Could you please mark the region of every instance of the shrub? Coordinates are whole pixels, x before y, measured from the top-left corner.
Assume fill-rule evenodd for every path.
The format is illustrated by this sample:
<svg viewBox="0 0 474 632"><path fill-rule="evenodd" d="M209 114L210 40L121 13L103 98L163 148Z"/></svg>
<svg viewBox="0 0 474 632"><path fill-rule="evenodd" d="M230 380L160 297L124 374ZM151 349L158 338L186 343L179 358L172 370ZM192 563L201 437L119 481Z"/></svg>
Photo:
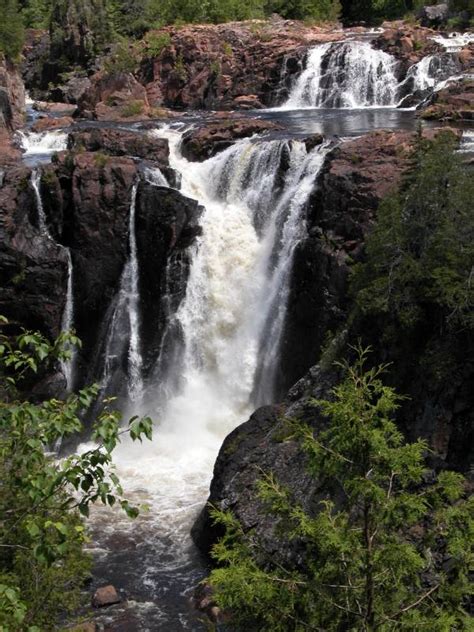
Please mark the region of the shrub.
<svg viewBox="0 0 474 632"><path fill-rule="evenodd" d="M357 348L355 364L342 366L347 377L333 390L329 399L314 401L314 405L328 421L327 429L318 434L300 422L290 423L286 440L299 440L306 455L318 494L314 512L307 511L270 472L265 473L258 486L258 494L270 513L268 524L273 524L280 542L294 543L298 551L297 560L289 561L290 556L267 552L250 530L246 533L231 512L213 511L216 520L227 532L212 552L220 567L211 572L210 580L218 605L230 613L232 629L259 632L294 632L307 630L370 632L385 630L445 632L470 629L467 607L474 588L469 579L474 531L474 497L465 498L463 477L446 470L429 483L423 460L426 444L422 441L407 444L391 419L401 398L380 380L385 367L366 369L367 350Z"/></svg>
<svg viewBox="0 0 474 632"><path fill-rule="evenodd" d="M126 104L121 110L122 116L126 118L138 116L142 114L144 110L145 105L142 100L134 100Z"/></svg>
<svg viewBox="0 0 474 632"><path fill-rule="evenodd" d="M52 344L39 333L25 331L14 339L0 333L0 629L7 631L24 630L30 632L53 628L59 615L75 610L79 605L81 588L90 571L90 562L83 549L86 533L82 517L88 515L90 504L98 502L111 506L117 503L132 518L139 512L123 496L119 481L113 470L111 454L123 432L120 428L120 414L105 401L103 410L93 424L92 438L98 445L80 455L72 454L58 461L52 451L57 443L72 437L79 438L83 429L82 421L98 394L98 386L86 388L61 400L56 399L35 403L21 396L31 383L32 377L53 369L58 362L71 360L71 345L80 344L73 334L64 333ZM151 436L151 420L134 418L126 431L134 439ZM0 318L1 324L5 325L7 320Z"/></svg>

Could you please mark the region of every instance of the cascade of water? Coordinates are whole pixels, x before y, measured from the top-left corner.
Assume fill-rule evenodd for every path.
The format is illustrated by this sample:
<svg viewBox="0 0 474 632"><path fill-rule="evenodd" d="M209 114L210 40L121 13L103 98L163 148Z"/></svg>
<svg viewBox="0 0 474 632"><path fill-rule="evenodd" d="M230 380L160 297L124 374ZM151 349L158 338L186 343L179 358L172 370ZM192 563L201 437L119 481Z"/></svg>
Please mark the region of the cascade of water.
<svg viewBox="0 0 474 632"><path fill-rule="evenodd" d="M167 315L180 330L182 339L174 347L179 360L170 370L180 372L180 379L162 374L155 388L156 408L160 410L160 426L156 428L153 442L138 446L126 440L118 447L114 458L127 493L151 505L150 518L140 519L132 528L145 530L139 540L153 543L151 547L140 548L140 573L136 580L145 594L156 594L156 589L169 581L171 572L178 586L188 586L197 580L189 532L190 524L206 497L215 457L225 435L248 417L254 406L252 399L257 381L269 370L265 386L257 393L260 400L270 401L273 386L272 361L278 362L278 350L285 317L294 248L304 231L304 209L327 149L323 147L308 152L303 142L291 141L245 139L201 164L183 159L179 148L181 133L169 129L157 131L170 142L170 165L182 175L182 193L199 201L205 209L201 219L202 234L194 245L185 296L175 313ZM121 294L114 309L109 337L117 340L123 317L120 305L126 304L124 275ZM113 529L131 533L129 524L116 516ZM100 547L104 530L101 524L96 531ZM153 388L147 387L147 402ZM115 353L108 342L108 353ZM174 280L166 278L170 288ZM169 346L166 336L162 346Z"/></svg>
<svg viewBox="0 0 474 632"><path fill-rule="evenodd" d="M143 176L146 181L155 186L163 186L167 187L168 183L165 177L161 171L158 167L153 167L146 166L143 170Z"/></svg>
<svg viewBox="0 0 474 632"><path fill-rule="evenodd" d="M127 353L127 361L128 395L131 402L138 405L143 394L142 363L140 335L139 298L139 271L135 223L138 184L135 184L132 189L129 217L129 256L122 273L119 292L115 302L107 332L105 347L104 365L101 383L102 390L106 391L115 371L120 363L120 359L125 345L128 344Z"/></svg>
<svg viewBox="0 0 474 632"><path fill-rule="evenodd" d="M282 109L319 108L359 108L392 106L396 104L398 84L396 73L398 63L395 58L382 51L373 49L369 41L348 41L316 46L309 52L305 69L297 81Z"/></svg>
<svg viewBox="0 0 474 632"><path fill-rule="evenodd" d="M55 152L66 150L67 146L67 133L57 130L38 133L30 131L23 131L19 130L17 134L20 144L24 152L24 159L28 162L34 163L47 161Z"/></svg>
<svg viewBox="0 0 474 632"><path fill-rule="evenodd" d="M130 328L129 356L129 395L131 400L135 402L140 399L143 387L141 371L142 371L142 361L140 347L139 324L139 312L138 308L139 296L139 276L135 222L136 200L138 184L133 186L129 219L129 244L130 254L125 275L129 289L129 295L128 308Z"/></svg>
<svg viewBox="0 0 474 632"><path fill-rule="evenodd" d="M41 195L40 187L41 183L41 173L39 169L34 169L31 174L31 183L34 190L36 202L37 214L38 227L41 234L51 238L47 225L45 212Z"/></svg>
<svg viewBox="0 0 474 632"><path fill-rule="evenodd" d="M64 333L72 330L74 322L74 308L73 285L73 266L70 248L64 248L67 254L68 268L68 276L65 308L63 313L62 324L62 330ZM74 385L74 373L76 354L76 350L73 346L71 350L71 359L67 362L63 362L62 365L63 372L66 378L67 390L72 392Z"/></svg>

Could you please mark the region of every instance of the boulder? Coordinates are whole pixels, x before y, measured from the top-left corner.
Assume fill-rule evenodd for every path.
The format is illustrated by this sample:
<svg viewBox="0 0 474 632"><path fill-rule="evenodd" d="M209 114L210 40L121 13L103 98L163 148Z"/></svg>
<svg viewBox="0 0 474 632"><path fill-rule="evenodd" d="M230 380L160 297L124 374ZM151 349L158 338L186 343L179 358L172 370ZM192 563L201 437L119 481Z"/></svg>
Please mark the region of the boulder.
<svg viewBox="0 0 474 632"><path fill-rule="evenodd" d="M92 603L93 607L97 608L101 608L106 607L120 603L121 599L117 591L113 585L107 585L96 590L92 598Z"/></svg>
<svg viewBox="0 0 474 632"><path fill-rule="evenodd" d="M450 82L445 88L434 93L428 101L424 103L418 113L421 118L429 120L451 120L455 121L464 120L470 121L474 120L474 81L471 79L460 79L462 80Z"/></svg>
<svg viewBox="0 0 474 632"><path fill-rule="evenodd" d="M80 98L78 104L81 111L93 111L98 120L140 120L147 117L150 112L146 88L130 73L122 73L108 74L102 71L91 77L91 85Z"/></svg>
<svg viewBox="0 0 474 632"><path fill-rule="evenodd" d="M31 129L35 132L45 132L43 131L58 129L70 127L74 122L73 118L66 116L62 117L54 118L47 117L43 118L39 118L34 124Z"/></svg>
<svg viewBox="0 0 474 632"><path fill-rule="evenodd" d="M68 137L68 148L73 151L81 151L94 152L99 151L116 156L130 156L145 159L156 163L161 167L169 167L169 148L168 141L146 133L114 128L81 128L70 133Z"/></svg>
<svg viewBox="0 0 474 632"><path fill-rule="evenodd" d="M184 157L192 161L203 161L232 145L236 140L267 132L277 131L282 129L280 126L269 121L246 118L229 119L212 121L194 129L190 130L183 135L181 146L181 150Z"/></svg>
<svg viewBox="0 0 474 632"><path fill-rule="evenodd" d="M449 16L449 7L447 3L441 3L441 4L425 6L420 9L418 16L422 25L432 27L438 27L444 24L447 20Z"/></svg>

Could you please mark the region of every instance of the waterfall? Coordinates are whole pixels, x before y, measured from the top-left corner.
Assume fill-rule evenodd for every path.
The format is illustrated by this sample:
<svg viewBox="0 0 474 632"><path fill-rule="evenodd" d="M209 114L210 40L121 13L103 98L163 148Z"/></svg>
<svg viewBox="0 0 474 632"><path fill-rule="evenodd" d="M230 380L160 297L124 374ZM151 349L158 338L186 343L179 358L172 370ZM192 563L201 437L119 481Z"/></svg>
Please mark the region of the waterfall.
<svg viewBox="0 0 474 632"><path fill-rule="evenodd" d="M30 131L20 131L16 132L19 143L24 152L23 156L26 162L34 164L41 162L48 161L53 153L65 150L67 147L67 133L56 130L37 133Z"/></svg>
<svg viewBox="0 0 474 632"><path fill-rule="evenodd" d="M67 254L68 270L68 274L66 298L66 302L62 320L62 332L68 332L72 330L74 323L74 307L73 284L73 264L70 249L68 248L64 248ZM74 386L74 373L76 354L76 349L74 346L71 350L71 357L69 361L62 363L62 368L66 379L67 389L69 392L73 390Z"/></svg>
<svg viewBox="0 0 474 632"><path fill-rule="evenodd" d="M67 258L68 272L66 296L66 301L61 324L61 332L69 331L73 328L74 316L73 285L73 264L70 249L60 244L56 244L66 253ZM48 228L46 216L41 195L41 173L39 169L33 169L31 175L31 183L35 194L37 213L38 228L42 236L52 241L54 241ZM71 359L67 362L61 362L61 368L66 379L67 389L69 392L73 389L75 357L76 355L76 349L71 347Z"/></svg>
<svg viewBox="0 0 474 632"><path fill-rule="evenodd" d="M99 511L92 518L96 546L107 548L107 525L113 522L114 530L137 542L137 554L130 550L135 586L153 601L161 589L181 594L202 578L189 535L191 523L205 501L216 456L224 437L240 423L247 420L255 405L254 400L272 402L274 380L273 363L278 364L279 347L284 328L294 248L305 232L304 216L307 203L328 148L324 145L308 151L302 141L244 139L202 163L188 162L180 152L181 134L169 128L155 132L170 142L170 166L182 175L182 194L197 200L205 208L201 218L202 234L191 247L191 262L185 295L178 306L165 310L175 278L165 277L164 313L168 313L172 332L179 326L180 338L165 332L162 346L167 346L166 362L169 374L164 370L154 384L147 380L146 397L131 404L129 413L151 412L157 422L153 442L137 445L126 439L116 449L114 458L120 478L129 497L148 504L152 511L131 524L118 513L104 517ZM107 344L109 378L118 371L115 356L120 355L127 301L127 275L124 271L120 292L112 311ZM179 274L179 260L171 274ZM154 395L154 412L148 409ZM175 620L166 619L171 630ZM163 360L160 354L156 359L158 366Z"/></svg>
<svg viewBox="0 0 474 632"><path fill-rule="evenodd" d="M40 188L41 184L41 173L39 169L33 169L31 175L31 184L33 188L35 194L37 213L37 217L38 227L41 234L49 238L51 238L47 225L46 217L42 200Z"/></svg>
<svg viewBox="0 0 474 632"><path fill-rule="evenodd" d="M129 400L135 404L140 402L143 392L142 363L140 332L139 297L139 269L137 253L136 230L136 202L138 183L132 187L129 217L129 257L124 267L121 278L119 291L114 304L106 336L104 365L101 383L102 391L107 391L114 374L120 365L121 358L126 345L127 365L127 387Z"/></svg>
<svg viewBox="0 0 474 632"><path fill-rule="evenodd" d="M140 399L142 392L142 361L140 349L139 322L139 310L138 306L139 298L139 288L137 248L135 224L136 198L138 185L136 183L132 190L131 204L129 218L129 260L127 264L124 279L129 287L129 294L128 309L130 329L130 337L128 359L129 357L129 396L132 401L136 401Z"/></svg>
<svg viewBox="0 0 474 632"><path fill-rule="evenodd" d="M398 82L396 75L398 63L395 58L384 52L372 48L370 42L360 41L348 41L330 44L318 45L309 52L305 69L296 82L286 102L281 108L286 109L317 108L361 108L395 106L397 98Z"/></svg>

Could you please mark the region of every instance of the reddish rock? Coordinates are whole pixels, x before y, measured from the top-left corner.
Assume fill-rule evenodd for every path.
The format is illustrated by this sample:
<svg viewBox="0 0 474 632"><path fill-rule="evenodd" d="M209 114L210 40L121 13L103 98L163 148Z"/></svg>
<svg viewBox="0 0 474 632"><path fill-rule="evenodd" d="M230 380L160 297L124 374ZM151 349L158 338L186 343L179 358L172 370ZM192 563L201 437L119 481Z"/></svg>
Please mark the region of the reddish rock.
<svg viewBox="0 0 474 632"><path fill-rule="evenodd" d="M420 117L428 120L474 120L474 80L462 80L461 81L449 83L444 89L434 93L430 100L430 104L419 112Z"/></svg>
<svg viewBox="0 0 474 632"><path fill-rule="evenodd" d="M64 116L72 116L77 112L77 107L75 104L48 102L35 102L33 108L40 112L44 112L57 114L61 114Z"/></svg>
<svg viewBox="0 0 474 632"><path fill-rule="evenodd" d="M72 150L84 150L88 152L101 151L116 156L131 156L154 161L162 167L169 167L169 148L168 141L148 134L120 129L98 128L89 128L71 131L68 138L68 147Z"/></svg>
<svg viewBox="0 0 474 632"><path fill-rule="evenodd" d="M96 632L97 630L97 625L93 622L84 622L84 623L73 626L66 629L69 632Z"/></svg>
<svg viewBox="0 0 474 632"><path fill-rule="evenodd" d="M106 607L120 603L121 599L116 590L114 586L110 585L97 589L93 596L92 600L92 604L95 608L99 608Z"/></svg>
<svg viewBox="0 0 474 632"><path fill-rule="evenodd" d="M147 117L150 111L146 89L131 73L122 73L110 75L100 71L91 80L91 86L81 98L78 105L81 111L93 110L98 120L140 120Z"/></svg>
<svg viewBox="0 0 474 632"><path fill-rule="evenodd" d="M4 60L0 60L0 165L8 165L17 162L21 157L21 153L14 143L13 138L13 132L24 124L25 112L25 96L24 85L18 70L15 66Z"/></svg>
<svg viewBox="0 0 474 632"><path fill-rule="evenodd" d="M199 128L191 130L184 134L181 147L183 155L189 160L196 161L201 161L206 159L228 147L236 140L265 132L275 131L281 129L281 127L269 121L243 118L244 119L229 119L214 121L205 124Z"/></svg>
<svg viewBox="0 0 474 632"><path fill-rule="evenodd" d="M35 132L42 132L48 130L70 127L74 122L74 118L67 116L64 117L54 118L47 117L38 119L31 128Z"/></svg>

